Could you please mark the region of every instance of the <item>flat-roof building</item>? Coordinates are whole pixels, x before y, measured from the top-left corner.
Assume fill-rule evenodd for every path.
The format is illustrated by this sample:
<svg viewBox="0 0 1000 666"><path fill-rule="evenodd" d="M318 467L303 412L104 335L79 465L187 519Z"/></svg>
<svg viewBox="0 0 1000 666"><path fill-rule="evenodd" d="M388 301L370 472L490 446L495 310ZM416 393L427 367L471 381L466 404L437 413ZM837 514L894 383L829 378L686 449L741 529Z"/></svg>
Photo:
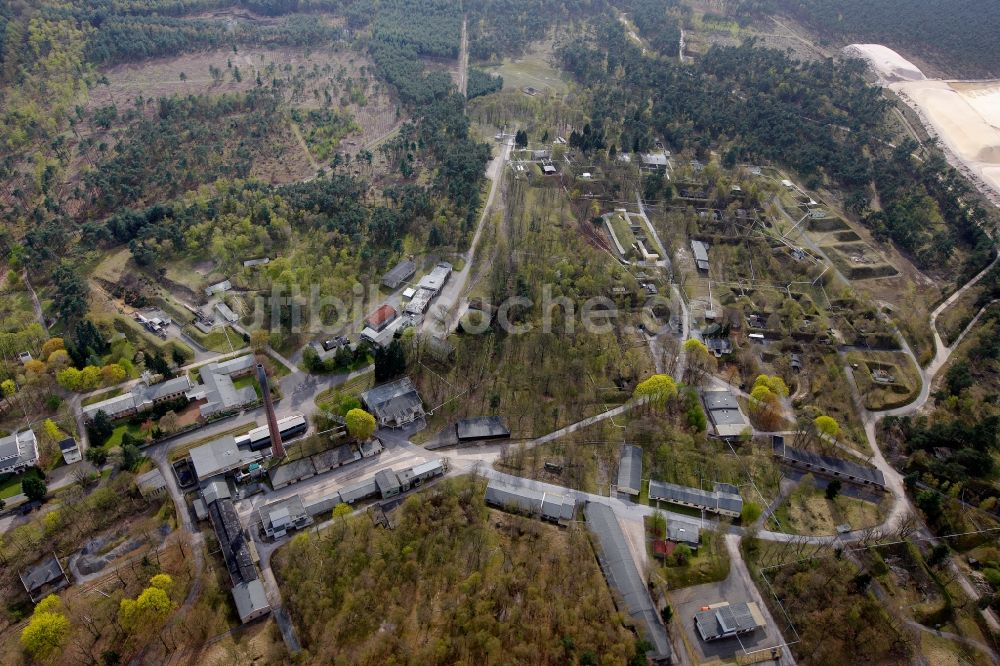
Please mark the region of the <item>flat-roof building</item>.
<svg viewBox="0 0 1000 666"><path fill-rule="evenodd" d="M393 428L401 427L424 416L424 412L421 399L412 382L407 376L398 380L375 387L361 394L362 402L375 417L380 427Z"/></svg>
<svg viewBox="0 0 1000 666"><path fill-rule="evenodd" d="M382 284L389 289L396 289L402 284L411 278L416 273L416 265L414 261L407 259L398 264L382 277Z"/></svg>
<svg viewBox="0 0 1000 666"><path fill-rule="evenodd" d="M545 520L560 523L573 520L575 514L576 504L572 497L565 495L535 490L524 486L518 486L494 480L490 480L487 486L485 498L486 503L497 508L539 517Z"/></svg>
<svg viewBox="0 0 1000 666"><path fill-rule="evenodd" d="M228 279L212 285L206 288L205 291L206 296L210 297L217 293L222 293L228 291L233 287L231 283Z"/></svg>
<svg viewBox="0 0 1000 666"><path fill-rule="evenodd" d="M712 424L715 435L723 439L738 439L750 425L743 413L736 398L731 391L724 389L705 390L703 394L705 407Z"/></svg>
<svg viewBox="0 0 1000 666"><path fill-rule="evenodd" d="M649 485L649 500L654 501L661 501L690 507L732 517L739 517L742 512L743 501L736 488L728 484L715 484L713 491L706 491L699 488L693 488L665 482L650 480Z"/></svg>
<svg viewBox="0 0 1000 666"><path fill-rule="evenodd" d="M428 274L421 278L417 287L431 291L434 295L438 294L447 282L453 269L452 265L447 262L441 262Z"/></svg>
<svg viewBox="0 0 1000 666"><path fill-rule="evenodd" d="M704 242L696 240L692 240L691 245L697 269L704 272L708 272L710 267L707 245Z"/></svg>
<svg viewBox="0 0 1000 666"><path fill-rule="evenodd" d="M436 295L434 291L421 287L413 296L404 309L404 312L415 315L421 315L426 313L432 299Z"/></svg>
<svg viewBox="0 0 1000 666"><path fill-rule="evenodd" d="M10 435L0 438L0 474L17 473L35 465L38 460L37 438L31 428L21 431L16 431Z"/></svg>
<svg viewBox="0 0 1000 666"><path fill-rule="evenodd" d="M135 480L137 486L142 497L147 498L161 496L166 492L166 480L158 468L153 469L136 477Z"/></svg>
<svg viewBox="0 0 1000 666"><path fill-rule="evenodd" d="M885 475L879 470L836 457L824 455L790 447L784 444L784 437L773 437L772 444L773 452L780 462L795 468L827 477L845 480L859 485L873 487L879 490L886 490Z"/></svg>
<svg viewBox="0 0 1000 666"><path fill-rule="evenodd" d="M456 436L459 441L469 441L499 439L509 438L511 433L500 417L492 416L490 417L478 417L459 420L456 424Z"/></svg>
<svg viewBox="0 0 1000 666"><path fill-rule="evenodd" d="M184 374L157 384L140 383L127 392L83 407L82 412L86 420L93 420L97 413L103 411L111 420L120 419L141 412L147 411L164 402L181 399L192 386L188 375Z"/></svg>
<svg viewBox="0 0 1000 666"><path fill-rule="evenodd" d="M239 320L239 316L234 312L225 303L221 301L215 305L216 309L224 321L231 323L235 323Z"/></svg>
<svg viewBox="0 0 1000 666"><path fill-rule="evenodd" d="M190 456L196 477L201 482L262 460L264 456L261 452L238 446L234 437L226 436L212 442L195 448L190 451Z"/></svg>
<svg viewBox="0 0 1000 666"><path fill-rule="evenodd" d="M385 469L378 471L374 478L380 494L383 500L397 495L401 492L401 485L397 474L391 470Z"/></svg>
<svg viewBox="0 0 1000 666"><path fill-rule="evenodd" d="M233 585L232 595L241 623L247 623L269 612L270 607L251 553L247 538L240 523L237 511L231 499L225 498L212 501L208 507L208 513L219 543Z"/></svg>
<svg viewBox="0 0 1000 666"><path fill-rule="evenodd" d="M745 602L734 604L724 603L710 605L707 610L701 611L695 615L695 624L699 634L704 641L712 641L753 632L757 629L762 628L766 625L763 616L755 602Z"/></svg>
<svg viewBox="0 0 1000 666"><path fill-rule="evenodd" d="M624 445L620 452L617 486L618 492L636 496L640 495L641 491L642 465L643 451L640 447L632 445Z"/></svg>

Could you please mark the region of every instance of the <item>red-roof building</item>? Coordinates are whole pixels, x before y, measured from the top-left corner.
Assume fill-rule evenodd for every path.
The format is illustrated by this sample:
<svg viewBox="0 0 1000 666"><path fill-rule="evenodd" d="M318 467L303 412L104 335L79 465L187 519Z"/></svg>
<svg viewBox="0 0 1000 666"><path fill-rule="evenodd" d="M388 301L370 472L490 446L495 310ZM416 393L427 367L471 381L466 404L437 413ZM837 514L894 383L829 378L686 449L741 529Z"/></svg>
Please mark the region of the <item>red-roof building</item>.
<svg viewBox="0 0 1000 666"><path fill-rule="evenodd" d="M382 331L386 326L397 318L398 314L395 308L388 304L383 304L365 320L366 327L370 328L377 332Z"/></svg>
<svg viewBox="0 0 1000 666"><path fill-rule="evenodd" d="M652 542L653 550L653 555L658 558L664 559L668 557L672 556L677 544L671 541L663 540L655 540Z"/></svg>

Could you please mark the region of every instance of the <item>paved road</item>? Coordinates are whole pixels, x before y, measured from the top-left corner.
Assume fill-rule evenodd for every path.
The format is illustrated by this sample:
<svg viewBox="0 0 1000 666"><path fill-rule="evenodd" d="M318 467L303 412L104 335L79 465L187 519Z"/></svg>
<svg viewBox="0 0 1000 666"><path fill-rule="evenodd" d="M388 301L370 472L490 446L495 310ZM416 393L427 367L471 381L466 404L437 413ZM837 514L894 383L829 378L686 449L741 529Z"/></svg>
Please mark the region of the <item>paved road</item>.
<svg viewBox="0 0 1000 666"><path fill-rule="evenodd" d="M464 265L461 271L454 272L436 300L424 322L424 329L439 337L447 336L457 326L461 308L457 307L461 299L465 300L465 288L473 269L474 257L484 228L490 216L493 203L503 178L503 170L513 148L513 138L506 140L499 153L487 167L487 176L491 181L491 187L470 246L464 256ZM445 322L443 328L439 322Z"/></svg>

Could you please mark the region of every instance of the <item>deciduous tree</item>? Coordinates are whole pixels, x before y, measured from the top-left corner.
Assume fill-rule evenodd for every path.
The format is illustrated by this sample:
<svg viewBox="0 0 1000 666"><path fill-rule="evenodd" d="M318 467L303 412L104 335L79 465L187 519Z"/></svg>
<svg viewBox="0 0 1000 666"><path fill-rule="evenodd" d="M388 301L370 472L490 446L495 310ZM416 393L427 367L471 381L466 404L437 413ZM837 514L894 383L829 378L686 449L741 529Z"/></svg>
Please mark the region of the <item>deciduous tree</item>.
<svg viewBox="0 0 1000 666"><path fill-rule="evenodd" d="M347 412L345 418L347 426L348 432L351 436L359 441L367 441L375 433L376 427L375 417L363 409L355 408Z"/></svg>

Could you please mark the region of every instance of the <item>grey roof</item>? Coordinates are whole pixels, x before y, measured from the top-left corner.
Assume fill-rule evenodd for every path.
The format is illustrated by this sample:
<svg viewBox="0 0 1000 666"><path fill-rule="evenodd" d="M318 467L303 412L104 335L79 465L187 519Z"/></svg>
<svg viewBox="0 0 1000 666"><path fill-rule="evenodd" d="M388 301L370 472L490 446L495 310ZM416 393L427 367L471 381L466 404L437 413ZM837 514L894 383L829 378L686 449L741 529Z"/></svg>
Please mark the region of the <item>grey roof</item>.
<svg viewBox="0 0 1000 666"><path fill-rule="evenodd" d="M421 278L419 285L421 288L428 289L435 293L439 292L447 281L452 271L452 264L445 262L441 262L428 274Z"/></svg>
<svg viewBox="0 0 1000 666"><path fill-rule="evenodd" d="M703 490L660 481L650 480L649 485L649 500L659 500L678 503L684 503L714 511L720 510L739 514L742 510L742 499L740 495L726 492L727 488L716 486L716 490L711 492Z"/></svg>
<svg viewBox="0 0 1000 666"><path fill-rule="evenodd" d="M706 641L716 637L730 636L755 630L763 626L763 622L758 621L760 613L754 613L757 607L746 602L735 604L725 605L696 613L695 619L699 632Z"/></svg>
<svg viewBox="0 0 1000 666"><path fill-rule="evenodd" d="M701 241L697 240L692 240L691 243L692 248L696 262L703 262L707 263L709 261L707 245Z"/></svg>
<svg viewBox="0 0 1000 666"><path fill-rule="evenodd" d="M34 465L38 460L37 440L33 430L27 429L22 431L13 433L0 439L0 469L17 469Z"/></svg>
<svg viewBox="0 0 1000 666"><path fill-rule="evenodd" d="M159 469L155 468L136 477L135 482L142 492L153 492L166 487L166 481Z"/></svg>
<svg viewBox="0 0 1000 666"><path fill-rule="evenodd" d="M349 504L375 496L379 494L379 488L377 482L373 478L346 487L341 489L339 493L339 502L343 502Z"/></svg>
<svg viewBox="0 0 1000 666"><path fill-rule="evenodd" d="M316 471L311 458L304 458L274 467L268 470L268 475L273 487L280 487L295 481L315 475Z"/></svg>
<svg viewBox="0 0 1000 666"><path fill-rule="evenodd" d="M231 493L228 484L224 478L219 478L203 485L201 490L201 494L206 506L221 499L227 499L231 498Z"/></svg>
<svg viewBox="0 0 1000 666"><path fill-rule="evenodd" d="M383 276L382 282L391 288L394 288L404 281L408 279L414 275L416 270L416 264L410 260L404 260L398 264Z"/></svg>
<svg viewBox="0 0 1000 666"><path fill-rule="evenodd" d="M641 479L643 451L640 447L632 445L624 445L620 453L617 486L618 491L637 495L641 493Z"/></svg>
<svg viewBox="0 0 1000 666"><path fill-rule="evenodd" d="M329 468L337 467L360 459L361 455L351 445L345 444L314 455L313 454L312 459L317 470L325 470Z"/></svg>
<svg viewBox="0 0 1000 666"><path fill-rule="evenodd" d="M377 472L374 478L380 493L384 497L398 493L400 489L400 483L398 477L392 470L382 469Z"/></svg>
<svg viewBox="0 0 1000 666"><path fill-rule="evenodd" d="M200 407L200 411L203 416L208 416L217 412L225 411L253 403L257 401L257 394L252 386L247 386L237 389L230 374L244 369L241 364L233 365L226 365L208 364L201 369L201 383L186 393L189 400L206 400L205 404ZM243 357L252 360L251 356Z"/></svg>
<svg viewBox="0 0 1000 666"><path fill-rule="evenodd" d="M731 391L724 389L719 390L706 390L703 395L708 414L715 428L716 434L721 437L738 437L749 424L739 406L738 401Z"/></svg>
<svg viewBox="0 0 1000 666"><path fill-rule="evenodd" d="M233 586L232 594L241 622L245 623L262 612L271 609L262 584L260 580L253 580Z"/></svg>
<svg viewBox="0 0 1000 666"><path fill-rule="evenodd" d="M684 543L694 547L698 546L700 538L700 528L696 525L670 520L667 526L667 539L679 543Z"/></svg>
<svg viewBox="0 0 1000 666"><path fill-rule="evenodd" d="M104 411L106 415L112 418L122 413L135 408L135 399L131 390L127 393L81 407L83 414L88 418L93 418L100 411Z"/></svg>
<svg viewBox="0 0 1000 666"><path fill-rule="evenodd" d="M852 477L868 483L885 486L884 474L878 469L865 466L843 459L788 447L782 443L773 445L775 454L781 458L797 464L807 465L837 476Z"/></svg>
<svg viewBox="0 0 1000 666"><path fill-rule="evenodd" d="M140 384L133 389L136 405L140 405L144 402L153 402L175 394L182 393L191 388L192 384L186 373L161 383L147 386Z"/></svg>
<svg viewBox="0 0 1000 666"><path fill-rule="evenodd" d="M223 361L210 363L201 367L201 375L207 371L219 374L233 374L252 369L255 361L253 354L247 354Z"/></svg>
<svg viewBox="0 0 1000 666"><path fill-rule="evenodd" d="M258 579L258 572L253 562L239 518L234 505L231 499L222 499L209 504L209 516L214 528L234 586Z"/></svg>
<svg viewBox="0 0 1000 666"><path fill-rule="evenodd" d="M20 576L22 583L29 592L36 590L64 576L64 572L61 567L59 562L55 555L51 555L43 560Z"/></svg>
<svg viewBox="0 0 1000 666"><path fill-rule="evenodd" d="M704 392L705 401L706 405L709 410L718 409L738 409L738 403L731 391L725 390L712 390Z"/></svg>
<svg viewBox="0 0 1000 666"><path fill-rule="evenodd" d="M251 450L238 447L234 437L226 436L219 439L191 450L189 454L198 480L205 480L217 475L222 474L262 459L262 454Z"/></svg>
<svg viewBox="0 0 1000 666"><path fill-rule="evenodd" d="M674 651L665 629L629 550L628 543L611 508L603 504L591 502L585 506L585 516L589 527L600 542L600 561L610 586L617 590L630 617L645 629L644 633L659 657L671 657Z"/></svg>
<svg viewBox="0 0 1000 666"><path fill-rule="evenodd" d="M226 321L231 322L236 322L239 318L224 302L220 302L216 304L216 308L220 314Z"/></svg>
<svg viewBox="0 0 1000 666"><path fill-rule="evenodd" d="M505 509L510 509L556 521L573 520L576 504L572 497L555 493L550 493L537 490L524 486L517 486L493 480L488 483L485 496L486 502L493 506Z"/></svg>
<svg viewBox="0 0 1000 666"><path fill-rule="evenodd" d="M456 433L459 440L468 440L502 438L510 437L510 431L504 423L502 418L494 416L488 417L480 417L464 419L457 422L456 427Z"/></svg>
<svg viewBox="0 0 1000 666"><path fill-rule="evenodd" d="M396 381L377 386L361 394L361 399L380 423L386 424L395 422L415 413L419 414L423 412L422 402L412 382L407 376Z"/></svg>
<svg viewBox="0 0 1000 666"><path fill-rule="evenodd" d="M313 523L311 517L304 507L300 496L296 495L261 506L257 511L265 530L286 529L290 527L299 529Z"/></svg>

